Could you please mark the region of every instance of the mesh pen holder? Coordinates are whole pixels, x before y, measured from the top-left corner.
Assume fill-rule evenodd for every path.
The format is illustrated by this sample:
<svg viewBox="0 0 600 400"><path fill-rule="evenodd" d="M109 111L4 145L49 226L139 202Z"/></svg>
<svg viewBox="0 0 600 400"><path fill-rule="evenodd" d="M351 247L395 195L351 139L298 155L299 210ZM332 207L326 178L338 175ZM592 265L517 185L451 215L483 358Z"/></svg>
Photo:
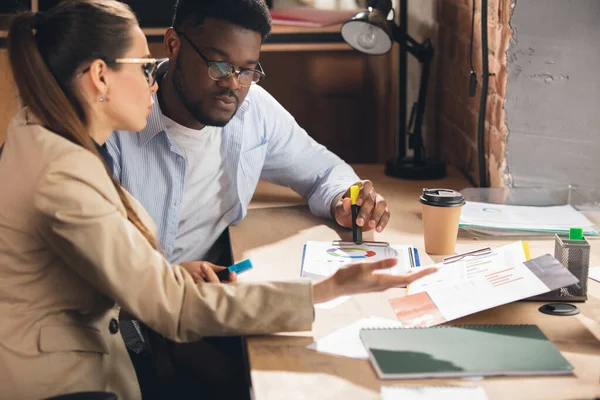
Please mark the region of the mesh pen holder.
<svg viewBox="0 0 600 400"><path fill-rule="evenodd" d="M555 237L555 252L554 257L566 267L579 280L578 284L565 287L531 298L531 300L548 301L583 302L587 300L587 283L589 270L590 246L584 236L582 240L570 240L568 235L557 234Z"/></svg>

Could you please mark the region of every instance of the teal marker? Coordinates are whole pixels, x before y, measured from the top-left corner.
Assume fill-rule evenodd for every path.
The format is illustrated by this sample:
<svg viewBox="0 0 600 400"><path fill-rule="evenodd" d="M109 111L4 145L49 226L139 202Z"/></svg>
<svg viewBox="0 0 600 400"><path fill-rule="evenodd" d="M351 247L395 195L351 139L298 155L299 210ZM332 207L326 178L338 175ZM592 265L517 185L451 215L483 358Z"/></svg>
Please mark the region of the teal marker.
<svg viewBox="0 0 600 400"><path fill-rule="evenodd" d="M236 272L234 273L239 274L253 268L253 266L250 260L246 258L246 260L240 262L236 264L232 265L225 269L217 272L217 277L222 281L228 281L230 272Z"/></svg>

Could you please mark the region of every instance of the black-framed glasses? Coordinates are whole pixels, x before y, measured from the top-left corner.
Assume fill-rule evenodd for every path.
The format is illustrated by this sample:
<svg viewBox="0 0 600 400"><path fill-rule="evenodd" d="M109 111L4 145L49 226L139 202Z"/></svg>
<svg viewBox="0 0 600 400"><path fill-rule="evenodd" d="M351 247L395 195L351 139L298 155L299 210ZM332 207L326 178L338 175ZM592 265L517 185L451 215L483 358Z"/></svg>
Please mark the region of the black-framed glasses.
<svg viewBox="0 0 600 400"><path fill-rule="evenodd" d="M238 69L231 63L223 61L213 61L208 59L183 31L178 34L180 34L203 60L204 60L208 67L208 74L210 78L216 81L221 81L229 79L234 73L240 85L246 87L250 86L253 82L256 83L266 77L261 65L257 62L257 69L249 68L244 68Z"/></svg>
<svg viewBox="0 0 600 400"><path fill-rule="evenodd" d="M147 81L148 81L149 86L153 86L156 81L156 76L158 63L158 59L152 58L118 58L114 60L103 60L108 64L141 64L141 68ZM91 66L83 70L78 76L80 76L86 73L90 70Z"/></svg>

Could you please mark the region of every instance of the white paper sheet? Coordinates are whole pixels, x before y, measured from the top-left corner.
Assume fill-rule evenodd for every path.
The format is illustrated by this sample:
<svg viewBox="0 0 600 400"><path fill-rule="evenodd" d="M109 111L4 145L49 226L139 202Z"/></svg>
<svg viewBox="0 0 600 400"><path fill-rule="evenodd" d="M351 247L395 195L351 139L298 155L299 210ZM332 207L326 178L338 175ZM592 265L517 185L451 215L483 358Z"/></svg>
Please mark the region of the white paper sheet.
<svg viewBox="0 0 600 400"><path fill-rule="evenodd" d="M351 298L351 296L343 296L336 298L327 302L316 304L314 306L315 308L326 309L332 309L336 307L345 302Z"/></svg>
<svg viewBox="0 0 600 400"><path fill-rule="evenodd" d="M309 349L324 353L360 359L368 359L368 354L359 336L361 329L369 327L402 327L402 323L396 320L374 317L361 319L350 325L335 331L306 347Z"/></svg>
<svg viewBox="0 0 600 400"><path fill-rule="evenodd" d="M589 270L589 278L590 278L596 281L600 282L600 267L590 267Z"/></svg>
<svg viewBox="0 0 600 400"><path fill-rule="evenodd" d="M380 392L382 400L487 400L488 398L482 387L437 387L433 386L427 387L404 387L382 386Z"/></svg>

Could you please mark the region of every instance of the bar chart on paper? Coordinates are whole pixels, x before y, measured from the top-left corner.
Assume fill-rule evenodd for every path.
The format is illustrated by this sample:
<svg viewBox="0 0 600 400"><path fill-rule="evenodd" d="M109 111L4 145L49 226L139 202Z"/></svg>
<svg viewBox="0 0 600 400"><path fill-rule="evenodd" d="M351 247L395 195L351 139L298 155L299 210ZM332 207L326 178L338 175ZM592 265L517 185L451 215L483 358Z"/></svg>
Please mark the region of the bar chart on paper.
<svg viewBox="0 0 600 400"><path fill-rule="evenodd" d="M527 298L575 283L577 279L552 256L546 255L526 262L525 252L521 242L499 248L491 254L447 265L439 264L437 272L418 280L409 286L407 296L391 299L390 304L399 320L407 327L425 327L432 326L504 304Z"/></svg>
<svg viewBox="0 0 600 400"><path fill-rule="evenodd" d="M519 241L499 248L492 252L481 256L467 257L462 260L447 265L439 264L437 272L413 282L408 289L408 294L412 294L424 291L431 287L439 285L448 285L464 280L468 280L484 276L492 271L499 271L503 269L508 265L518 264L526 261L526 255L524 250L523 243Z"/></svg>
<svg viewBox="0 0 600 400"><path fill-rule="evenodd" d="M395 274L402 274L409 270L415 263L415 251L412 245L370 245L364 243L360 245L353 244L345 245L341 245L330 242L326 242L308 241L305 246L302 264L302 276L309 277L323 277L330 276L336 272L339 268L351 263L379 261L388 258L397 258L397 264L389 270L384 272Z"/></svg>

